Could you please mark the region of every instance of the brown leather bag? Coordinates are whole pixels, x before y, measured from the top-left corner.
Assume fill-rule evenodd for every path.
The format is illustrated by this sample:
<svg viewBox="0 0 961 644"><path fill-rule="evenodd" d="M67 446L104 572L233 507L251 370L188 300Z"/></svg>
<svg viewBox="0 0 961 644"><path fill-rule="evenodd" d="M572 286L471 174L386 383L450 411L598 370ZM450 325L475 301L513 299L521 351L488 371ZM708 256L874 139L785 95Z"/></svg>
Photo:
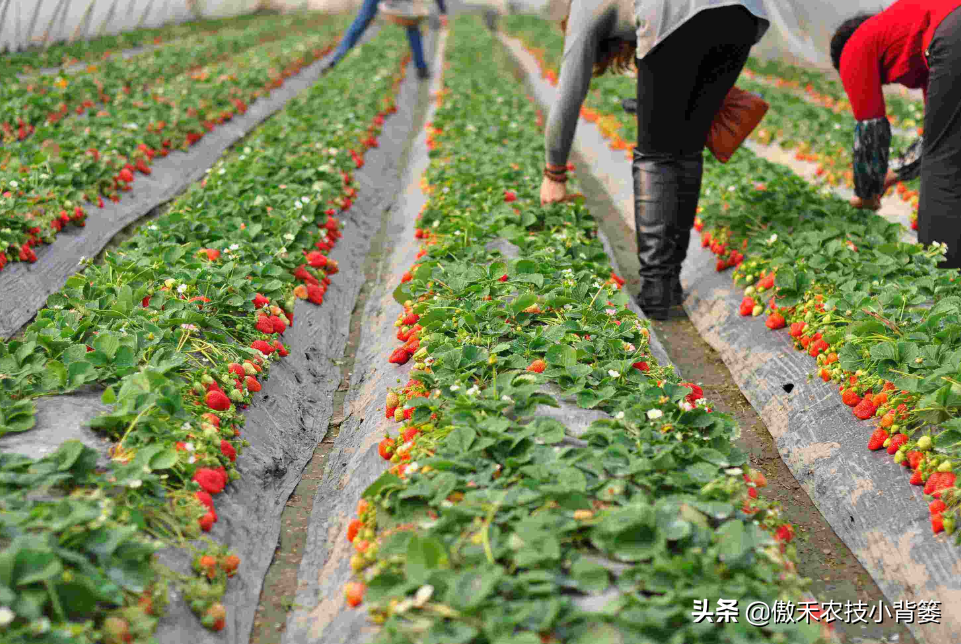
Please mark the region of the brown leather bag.
<svg viewBox="0 0 961 644"><path fill-rule="evenodd" d="M735 86L728 93L711 126L708 136L707 147L720 162L726 163L761 121L769 109L769 105L757 95L740 89Z"/></svg>

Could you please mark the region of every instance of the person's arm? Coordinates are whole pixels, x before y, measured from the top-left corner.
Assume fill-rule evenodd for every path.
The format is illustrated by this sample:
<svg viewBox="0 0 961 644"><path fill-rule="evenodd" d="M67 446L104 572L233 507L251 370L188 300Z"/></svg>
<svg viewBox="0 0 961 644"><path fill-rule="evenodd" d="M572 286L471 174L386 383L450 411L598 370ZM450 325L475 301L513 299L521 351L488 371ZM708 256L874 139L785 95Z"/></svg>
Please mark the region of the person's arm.
<svg viewBox="0 0 961 644"><path fill-rule="evenodd" d="M856 120L853 149L853 168L855 191L858 198L865 201L876 201L885 190L885 178L887 174L891 131L890 124L886 117L881 74L880 52L873 31L862 32L858 30L844 47L840 63L840 72L842 83L849 98Z"/></svg>
<svg viewBox="0 0 961 644"><path fill-rule="evenodd" d="M581 107L588 93L600 39L599 33L603 27L602 20L597 20L588 1L576 1L572 3L565 41L565 48L555 100L551 106L545 129L545 141L546 163L552 166L566 166L574 138Z"/></svg>

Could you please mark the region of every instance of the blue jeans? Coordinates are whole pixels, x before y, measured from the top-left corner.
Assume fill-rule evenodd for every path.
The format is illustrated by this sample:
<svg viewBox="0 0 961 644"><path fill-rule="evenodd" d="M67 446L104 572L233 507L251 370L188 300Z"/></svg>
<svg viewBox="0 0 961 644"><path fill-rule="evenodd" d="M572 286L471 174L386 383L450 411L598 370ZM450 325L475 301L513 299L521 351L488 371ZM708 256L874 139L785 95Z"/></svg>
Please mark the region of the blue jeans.
<svg viewBox="0 0 961 644"><path fill-rule="evenodd" d="M343 58L349 50L353 48L377 14L379 0L364 0L359 12L349 27L345 36L336 49L333 56L335 62ZM421 35L418 25L406 28L408 41L411 49L415 65L419 70L427 67L424 56Z"/></svg>

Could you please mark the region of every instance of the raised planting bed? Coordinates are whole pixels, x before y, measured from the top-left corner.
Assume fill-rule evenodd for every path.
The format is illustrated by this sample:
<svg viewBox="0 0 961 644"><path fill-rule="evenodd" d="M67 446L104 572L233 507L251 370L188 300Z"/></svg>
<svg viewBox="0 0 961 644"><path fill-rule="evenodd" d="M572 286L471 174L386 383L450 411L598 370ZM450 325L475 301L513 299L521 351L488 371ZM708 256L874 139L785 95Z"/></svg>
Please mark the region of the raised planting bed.
<svg viewBox="0 0 961 644"><path fill-rule="evenodd" d="M267 96L312 62L320 59L333 46L340 23L328 22L315 32L293 35L259 45L203 67L117 97L89 118L67 118L50 127L58 130L49 137L37 133L11 145L0 165L0 184L3 209L0 219L0 264L21 261L32 263L38 259L33 247L51 242L62 228L86 224L87 213L110 201L119 202L121 193L130 191L138 174L152 175L151 160L200 143L206 134L243 113L255 99Z"/></svg>
<svg viewBox="0 0 961 644"><path fill-rule="evenodd" d="M950 361L957 302L958 272L934 269L940 250L903 242L903 229L875 215L858 211L806 184L787 170L741 149L727 166L708 158L698 224L702 239L694 239L684 271L687 313L703 336L721 353L746 397L763 417L789 467L835 529L882 588L890 606L913 601L911 630L924 641L955 640L961 631L954 609L961 597L957 574L961 561L956 547L943 534L957 522L959 498L952 471L957 460L957 408L947 397L958 367ZM622 182L611 195L625 221L633 223L630 187ZM602 171L619 163L618 156L595 150L592 157ZM872 416L896 442L893 449L874 425L857 420ZM883 447L915 472L913 477L879 453ZM597 80L601 96L616 97L604 78ZM881 397L853 409L844 403L860 403L868 391ZM789 329L794 321L793 334L763 334L763 329ZM733 267L740 288L733 287L724 272ZM907 352L887 357L882 344ZM786 348L804 348L818 363ZM830 393L843 383L844 398ZM631 117L615 113L609 116L626 122ZM910 477L920 484L912 489L905 485ZM814 369L828 383L812 379ZM745 279L752 285L745 299ZM931 472L942 469L931 484Z"/></svg>
<svg viewBox="0 0 961 644"><path fill-rule="evenodd" d="M8 337L17 332L44 304L49 295L59 289L84 259L96 256L115 235L126 226L149 214L181 192L193 181L200 179L220 155L260 123L317 80L325 69L319 60L286 79L282 87L273 90L244 109L244 114L238 114L206 134L200 143L190 146L183 152L162 150L161 158L155 157L146 168L150 176L136 176L136 188L124 199L114 202L101 200L104 208L76 207L82 216L79 227L69 226L59 233L55 247L38 247L33 255L34 262L16 262L0 272L0 335ZM26 224L24 219L10 212L6 217L21 227ZM331 31L325 48L316 53L323 54L335 40Z"/></svg>
<svg viewBox="0 0 961 644"><path fill-rule="evenodd" d="M738 599L745 608L750 601L806 600L792 562L792 530L757 490L766 482L744 466L746 456L731 446L736 427L729 416L713 411L701 392L652 357L647 323L630 311L589 212L576 200L542 209L537 199L543 144L536 107L510 72L506 55L476 17L456 19L445 52L449 62L424 141L431 158L421 183L427 198L417 215L414 195L401 197L406 217L394 219L398 247L387 264L395 278L368 304L371 331L357 358L378 361L353 378L352 415L362 419L342 429L343 444L327 476L339 481L340 497L317 503L309 544L325 551L301 568L308 607L290 618L286 642L541 641L818 641L822 631L816 620L764 629L739 623L698 623L690 616L696 600ZM388 459L387 470L363 490L380 458ZM481 55L493 64L476 66Z"/></svg>
<svg viewBox="0 0 961 644"><path fill-rule="evenodd" d="M18 340L0 344L0 412L0 468L5 473L0 491L0 540L3 544L0 600L11 620L3 626L3 642L149 642L247 642L265 572L277 541L280 513L313 449L326 431L337 381L330 373L346 342L345 309L350 311L363 277L356 274L372 231L362 222L352 225L354 207L373 208L387 197L373 188L377 176L398 158L411 121L408 114L380 151L379 136L393 112L408 56L404 37L395 31L362 46L321 84L304 92L160 216L67 283ZM79 436L39 459L33 459L71 428Z"/></svg>

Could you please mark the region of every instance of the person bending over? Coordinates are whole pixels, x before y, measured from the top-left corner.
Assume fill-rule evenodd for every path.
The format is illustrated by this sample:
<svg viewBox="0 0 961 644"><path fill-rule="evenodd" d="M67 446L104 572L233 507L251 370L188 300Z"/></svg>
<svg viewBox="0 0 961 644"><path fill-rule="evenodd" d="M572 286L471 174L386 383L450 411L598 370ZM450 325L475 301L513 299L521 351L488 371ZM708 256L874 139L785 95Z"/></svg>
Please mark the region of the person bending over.
<svg viewBox="0 0 961 644"><path fill-rule="evenodd" d="M921 176L918 218L918 240L926 245L936 241L947 244L946 268L961 268L961 218L961 95L961 0L900 0L878 14L861 14L847 20L838 27L831 41L830 51L833 64L839 74L856 119L853 149L853 169L856 197L851 202L855 207L879 209L881 196L892 184ZM898 160L889 164L891 128L887 117L882 85L896 83L911 89L922 89L925 105L922 136L912 144Z"/></svg>
<svg viewBox="0 0 961 644"><path fill-rule="evenodd" d="M541 203L557 202L566 196L566 167L581 107L589 89L591 77L609 70L622 71L634 62L637 68L637 113L638 138L632 161L636 233L641 285L638 302L647 317L666 320L670 307L681 302L680 268L686 254L698 203L703 167L703 152L713 120L744 66L751 48L770 27L762 0L573 0L566 22L564 51L557 97L550 110L545 133L546 163L541 191Z"/></svg>

